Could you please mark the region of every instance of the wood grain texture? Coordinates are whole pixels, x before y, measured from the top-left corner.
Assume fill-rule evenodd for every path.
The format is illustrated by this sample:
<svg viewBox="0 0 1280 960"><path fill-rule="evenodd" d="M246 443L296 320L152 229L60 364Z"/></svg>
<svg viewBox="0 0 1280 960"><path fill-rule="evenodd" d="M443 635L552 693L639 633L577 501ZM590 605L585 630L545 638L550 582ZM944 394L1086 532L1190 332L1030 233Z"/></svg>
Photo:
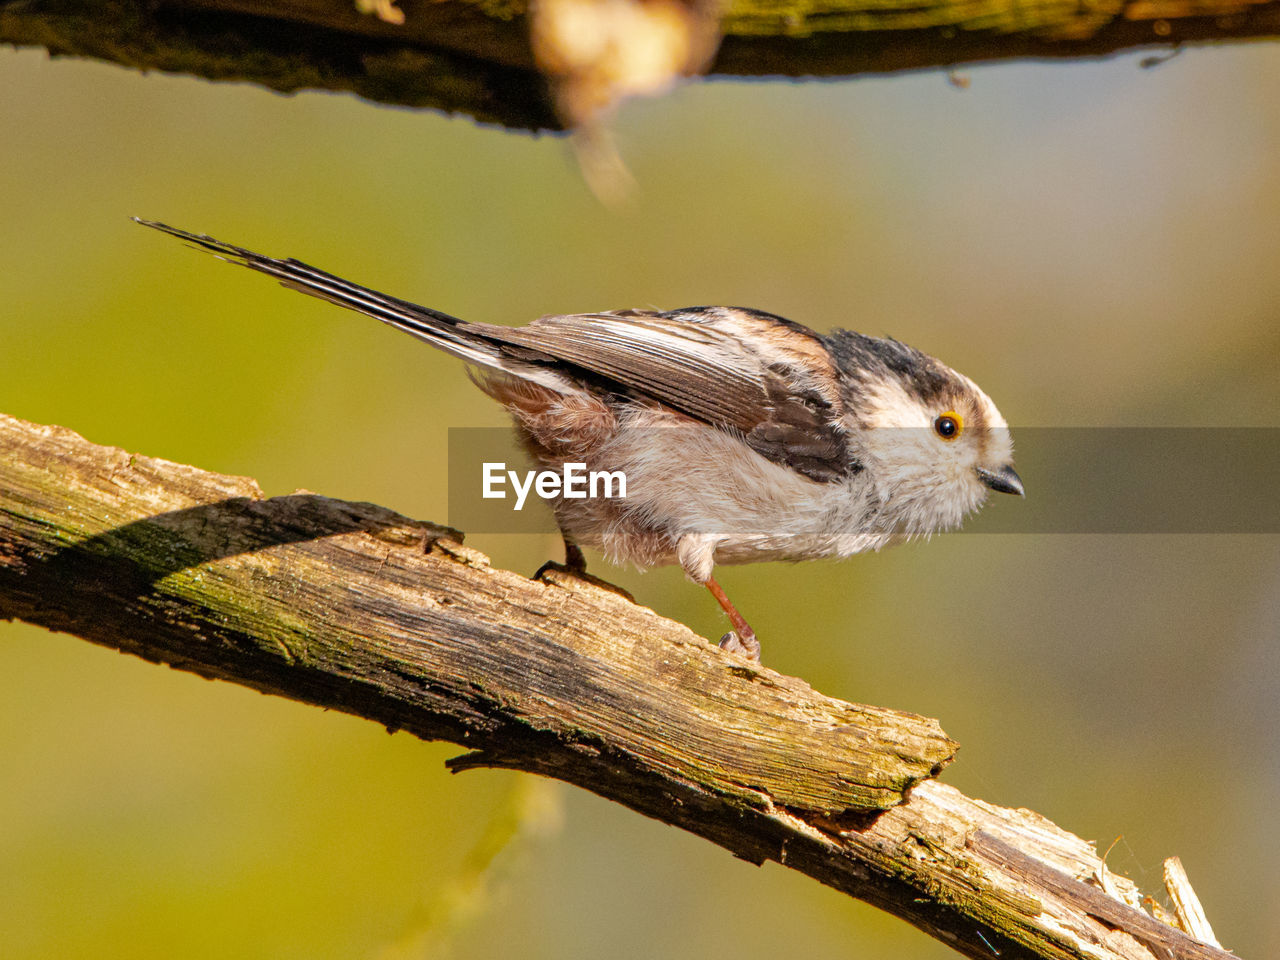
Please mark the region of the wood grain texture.
<svg viewBox="0 0 1280 960"><path fill-rule="evenodd" d="M90 57L140 69L186 73L214 80L251 81L279 91L318 89L353 92L372 101L466 113L482 122L526 129L559 129L543 82L532 66L525 0L402 0L405 22L398 26L358 12L351 0L0 0L0 43L43 47L56 56ZM1280 0L1056 0L1032 5L1014 0L942 0L922 4L913 0L730 0L722 18L723 41L709 73L730 76L853 76L1015 58L1099 57L1133 47L1273 38L1280 34Z"/></svg>
<svg viewBox="0 0 1280 960"><path fill-rule="evenodd" d="M986 805L932 779L953 758L955 746L931 719L824 697L804 683L730 654L606 587L554 572L537 581L494 568L454 531L369 504L338 501L305 492L265 499L255 483L92 444L70 431L0 416L0 617L39 624L182 669L345 712L469 748L453 767L503 766L562 779L711 840L750 862L774 860L902 917L971 957L1037 957L1106 960L1228 956L1145 914L1134 885L1105 871L1092 846L1030 812Z"/></svg>

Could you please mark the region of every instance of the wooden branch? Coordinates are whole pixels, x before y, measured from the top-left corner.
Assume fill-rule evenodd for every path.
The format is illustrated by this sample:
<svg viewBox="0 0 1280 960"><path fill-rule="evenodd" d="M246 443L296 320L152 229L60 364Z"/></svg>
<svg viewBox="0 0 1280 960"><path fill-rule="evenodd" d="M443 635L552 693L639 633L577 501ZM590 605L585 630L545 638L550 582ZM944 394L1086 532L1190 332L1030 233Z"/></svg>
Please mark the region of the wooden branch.
<svg viewBox="0 0 1280 960"><path fill-rule="evenodd" d="M91 57L139 69L187 73L214 80L247 80L278 90L322 89L354 92L369 100L467 113L479 120L528 129L559 128L529 54L526 0L402 0L405 21L401 26L359 13L351 0L0 0L0 43L44 47L53 55ZM957 0L923 4L910 0L728 0L722 20L723 42L710 73L735 76L850 76L1012 58L1096 57L1139 46L1273 38L1280 34L1280 0L1112 0L1032 4L1006 0L978 4Z"/></svg>
<svg viewBox="0 0 1280 960"><path fill-rule="evenodd" d="M410 520L375 505L337 501L305 492L265 499L255 483L95 445L62 428L38 426L0 415L0 617L21 619L196 673L357 715L470 749L452 768L507 767L561 779L707 838L753 863L774 860L902 917L970 957L1222 960L1230 955L1146 914L1135 885L1108 872L1091 846L1030 811L1005 809L971 799L932 779L953 757L955 747L932 719L829 699L800 682L730 654L608 588L556 572L536 581L492 567L452 529Z"/></svg>

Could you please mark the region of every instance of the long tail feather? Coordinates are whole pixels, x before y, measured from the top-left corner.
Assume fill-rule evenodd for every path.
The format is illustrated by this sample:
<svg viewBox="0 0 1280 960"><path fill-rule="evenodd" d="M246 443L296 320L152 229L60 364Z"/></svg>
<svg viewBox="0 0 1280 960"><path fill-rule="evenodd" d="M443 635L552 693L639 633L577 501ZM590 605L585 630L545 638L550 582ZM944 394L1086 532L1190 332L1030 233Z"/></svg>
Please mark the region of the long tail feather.
<svg viewBox="0 0 1280 960"><path fill-rule="evenodd" d="M161 231L214 254L220 258L277 278L284 286L370 316L405 332L461 359L557 389L565 388L564 378L554 372L511 360L496 343L469 329L470 325L456 317L374 291L296 260L271 258L208 236L191 233L159 222L133 218L138 223Z"/></svg>

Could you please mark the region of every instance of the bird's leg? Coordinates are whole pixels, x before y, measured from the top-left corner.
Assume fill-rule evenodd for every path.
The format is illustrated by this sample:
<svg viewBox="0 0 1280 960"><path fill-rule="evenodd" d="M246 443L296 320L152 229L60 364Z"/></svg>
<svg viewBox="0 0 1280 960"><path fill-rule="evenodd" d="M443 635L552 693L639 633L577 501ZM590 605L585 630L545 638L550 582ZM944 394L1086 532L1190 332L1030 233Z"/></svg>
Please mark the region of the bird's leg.
<svg viewBox="0 0 1280 960"><path fill-rule="evenodd" d="M723 589L713 577L708 577L705 584L729 618L734 630L721 638L719 646L723 649L741 653L756 661L760 660L761 645L755 632L728 598Z"/></svg>
<svg viewBox="0 0 1280 960"><path fill-rule="evenodd" d="M570 572L579 575L586 573L586 559L580 547L567 535L562 534L565 552L565 569Z"/></svg>

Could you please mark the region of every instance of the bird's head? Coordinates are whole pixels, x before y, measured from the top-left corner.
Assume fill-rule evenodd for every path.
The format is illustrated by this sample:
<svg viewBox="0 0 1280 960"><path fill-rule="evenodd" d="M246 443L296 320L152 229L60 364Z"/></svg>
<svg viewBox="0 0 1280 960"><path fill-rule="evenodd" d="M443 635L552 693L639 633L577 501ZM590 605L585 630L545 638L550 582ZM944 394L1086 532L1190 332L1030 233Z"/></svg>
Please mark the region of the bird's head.
<svg viewBox="0 0 1280 960"><path fill-rule="evenodd" d="M1024 496L1023 484L1013 468L1011 439L1006 422L993 402L973 381L923 353L897 341L840 332L830 342L846 395L847 424L851 445L875 491L879 522L898 533L925 534L956 527L965 515L982 504L991 490Z"/></svg>

